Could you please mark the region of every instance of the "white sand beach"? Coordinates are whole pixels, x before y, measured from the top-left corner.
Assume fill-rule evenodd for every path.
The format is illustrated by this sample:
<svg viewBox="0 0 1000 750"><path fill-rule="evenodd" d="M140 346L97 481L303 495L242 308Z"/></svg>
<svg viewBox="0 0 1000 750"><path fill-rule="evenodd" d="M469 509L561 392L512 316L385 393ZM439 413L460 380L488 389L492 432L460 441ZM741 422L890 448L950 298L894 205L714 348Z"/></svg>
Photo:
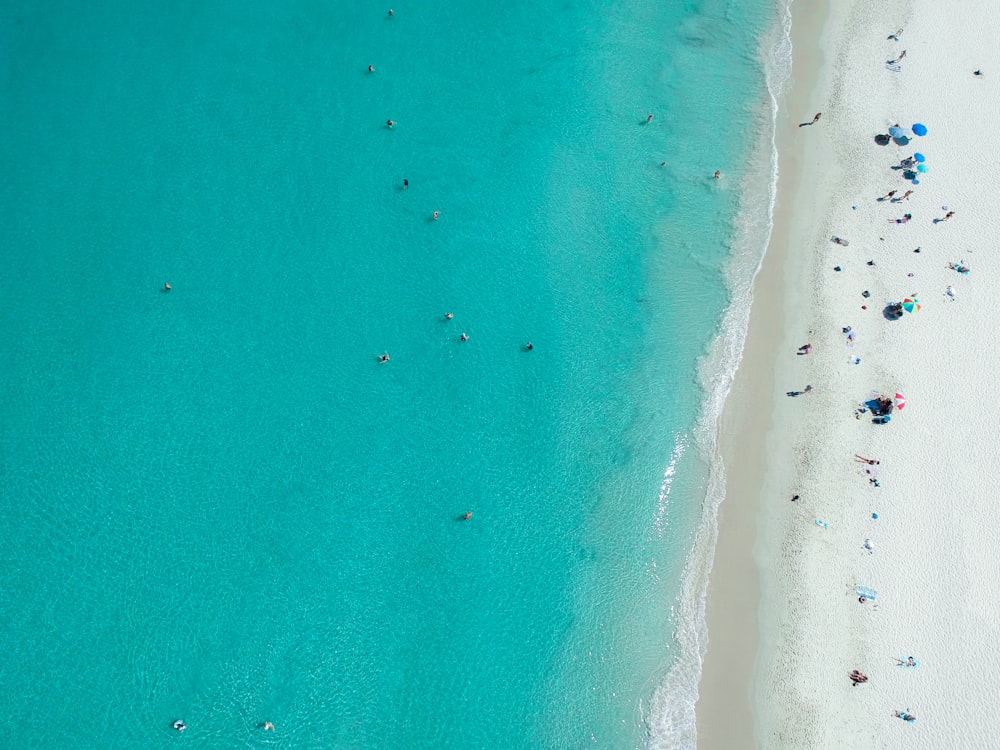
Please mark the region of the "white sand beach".
<svg viewBox="0 0 1000 750"><path fill-rule="evenodd" d="M700 748L835 748L871 747L982 748L998 746L989 715L1000 693L996 686L1000 667L1000 461L994 386L1000 355L992 305L1000 288L996 189L1000 176L996 123L1000 120L1000 5L966 0L867 3L856 0L821 8L793 5L795 21L827 14L819 43L811 48L795 35L792 89L778 118L779 179L774 236L756 285L746 352L720 430L728 482L709 600L709 641L698 711ZM875 393L907 397L882 426L856 408ZM879 146L874 139L896 125L926 124L927 135ZM919 298L920 310L889 321L882 310L907 297ZM927 173L892 168L919 151ZM724 711L742 696L753 710L732 720ZM871 587L878 595L860 603L856 586ZM868 678L855 687L848 675L857 668ZM746 570L755 566L758 580L747 582ZM912 723L894 715L896 711L917 717ZM897 665L912 655L918 667ZM760 596L745 596L756 582Z"/></svg>

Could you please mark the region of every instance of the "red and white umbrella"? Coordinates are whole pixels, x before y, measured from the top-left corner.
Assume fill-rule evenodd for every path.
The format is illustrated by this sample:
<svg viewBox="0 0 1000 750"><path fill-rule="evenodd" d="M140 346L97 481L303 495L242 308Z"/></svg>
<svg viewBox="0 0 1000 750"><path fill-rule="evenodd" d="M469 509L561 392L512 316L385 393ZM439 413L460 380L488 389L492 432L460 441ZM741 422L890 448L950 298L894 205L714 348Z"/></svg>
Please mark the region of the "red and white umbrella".
<svg viewBox="0 0 1000 750"><path fill-rule="evenodd" d="M902 394L897 392L895 395L895 402L896 408L901 410L905 408L906 402L906 397Z"/></svg>

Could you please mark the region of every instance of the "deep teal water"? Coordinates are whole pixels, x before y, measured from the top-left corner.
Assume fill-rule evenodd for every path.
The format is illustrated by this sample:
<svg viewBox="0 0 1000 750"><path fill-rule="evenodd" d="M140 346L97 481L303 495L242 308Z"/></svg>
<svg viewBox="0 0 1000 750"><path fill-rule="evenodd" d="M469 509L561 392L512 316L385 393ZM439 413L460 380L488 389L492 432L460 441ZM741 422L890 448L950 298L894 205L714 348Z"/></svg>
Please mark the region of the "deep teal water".
<svg viewBox="0 0 1000 750"><path fill-rule="evenodd" d="M703 399L695 370L729 300L721 271L729 255L750 114L763 94L755 41L771 18L759 0L672 3L618 2L397 3L393 18L371 3L133 3L12 2L0 13L0 157L4 266L0 279L0 494L6 516L1 567L7 594L0 630L7 747L162 747L485 748L642 747L648 698L672 663L673 602L704 497L706 465L690 442ZM666 501L660 491L668 465L674 472ZM191 727L181 738L169 726L178 717Z"/></svg>

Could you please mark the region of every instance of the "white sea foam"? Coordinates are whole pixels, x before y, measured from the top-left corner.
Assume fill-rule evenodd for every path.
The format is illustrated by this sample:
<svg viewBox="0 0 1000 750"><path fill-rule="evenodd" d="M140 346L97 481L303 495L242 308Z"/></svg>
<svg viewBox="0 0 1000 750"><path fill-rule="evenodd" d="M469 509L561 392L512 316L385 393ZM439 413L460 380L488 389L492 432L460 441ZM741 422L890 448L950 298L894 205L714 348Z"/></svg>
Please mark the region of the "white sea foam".
<svg viewBox="0 0 1000 750"><path fill-rule="evenodd" d="M686 563L680 596L674 608L676 627L674 636L678 649L666 679L653 694L646 717L649 750L671 750L696 747L695 705L707 641L705 614L708 583L718 532L717 519L725 488L725 474L717 446L717 424L742 355L748 325L753 283L761 265L771 233L778 174L775 132L778 108L786 90L791 73L791 0L782 0L776 10L777 21L762 38L759 50L765 75L766 95L755 121L760 127L742 180L739 209L734 223L731 257L725 273L730 299L721 321L719 332L700 361L699 373L704 395L704 405L695 429L695 448L710 467L699 528Z"/></svg>

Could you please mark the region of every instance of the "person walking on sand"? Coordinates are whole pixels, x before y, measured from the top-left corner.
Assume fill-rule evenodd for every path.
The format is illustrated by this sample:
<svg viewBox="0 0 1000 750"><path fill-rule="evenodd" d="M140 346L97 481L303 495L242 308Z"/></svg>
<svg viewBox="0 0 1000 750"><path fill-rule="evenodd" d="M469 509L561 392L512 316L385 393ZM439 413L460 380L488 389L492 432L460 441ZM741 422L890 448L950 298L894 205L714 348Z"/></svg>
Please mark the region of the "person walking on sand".
<svg viewBox="0 0 1000 750"><path fill-rule="evenodd" d="M944 222L942 221L946 221L952 217L955 213L955 211L948 211L945 216L941 219L938 221Z"/></svg>
<svg viewBox="0 0 1000 750"><path fill-rule="evenodd" d="M895 33L888 36L887 39L888 40L900 41L899 36L903 33L903 29L898 29Z"/></svg>
<svg viewBox="0 0 1000 750"><path fill-rule="evenodd" d="M814 124L819 121L822 115L821 111L820 113L815 114L811 124Z"/></svg>
<svg viewBox="0 0 1000 750"><path fill-rule="evenodd" d="M900 201L904 200L908 200L909 196L913 194L914 190L908 190L901 196Z"/></svg>
<svg viewBox="0 0 1000 750"><path fill-rule="evenodd" d="M893 190L889 192L886 195L878 200L882 201L893 198L897 192L897 190Z"/></svg>

